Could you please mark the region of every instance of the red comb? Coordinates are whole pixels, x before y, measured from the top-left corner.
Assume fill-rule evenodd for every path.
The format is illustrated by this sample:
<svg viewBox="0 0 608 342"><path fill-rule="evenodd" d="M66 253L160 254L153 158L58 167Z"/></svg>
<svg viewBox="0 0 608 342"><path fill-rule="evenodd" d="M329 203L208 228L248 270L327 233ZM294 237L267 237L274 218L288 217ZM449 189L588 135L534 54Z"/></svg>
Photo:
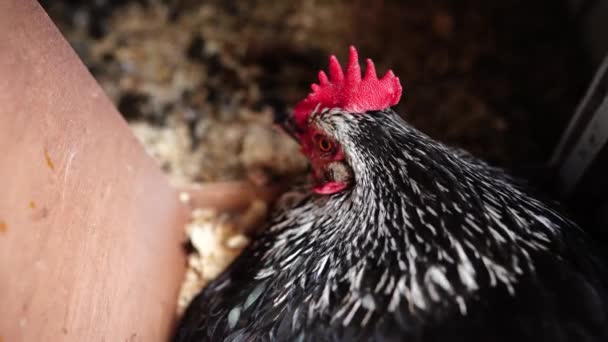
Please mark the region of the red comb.
<svg viewBox="0 0 608 342"><path fill-rule="evenodd" d="M362 113L368 111L385 109L398 103L401 96L402 90L399 80L390 69L380 80L376 75L375 67L371 59L366 60L367 66L365 74L362 78L356 49L351 45L349 59L345 75L337 59L333 54L330 58L329 70L330 78L322 71L319 72L319 84L311 84L312 92L303 100L296 105L293 112L296 122L302 126L318 105L319 109L326 108L339 108L349 111Z"/></svg>

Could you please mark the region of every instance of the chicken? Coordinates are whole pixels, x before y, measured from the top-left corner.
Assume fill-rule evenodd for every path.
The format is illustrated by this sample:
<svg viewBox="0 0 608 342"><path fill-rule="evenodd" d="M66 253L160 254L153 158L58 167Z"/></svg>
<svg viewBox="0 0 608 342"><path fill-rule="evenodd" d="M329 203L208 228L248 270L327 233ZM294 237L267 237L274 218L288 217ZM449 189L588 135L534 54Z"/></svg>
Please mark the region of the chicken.
<svg viewBox="0 0 608 342"><path fill-rule="evenodd" d="M391 109L401 98L401 84L391 71L378 80L372 60L368 60L365 74L362 79L356 50L352 46L345 74L334 56L330 57L329 76L320 71L318 84L313 84L311 94L296 105L284 128L297 140L312 166L312 186L299 187L284 195L277 204L268 225L236 261L196 297L187 310L177 330L175 341L566 341L608 341L606 271L588 236L574 223L547 204L533 196L527 186L461 150L450 148L415 130Z"/></svg>

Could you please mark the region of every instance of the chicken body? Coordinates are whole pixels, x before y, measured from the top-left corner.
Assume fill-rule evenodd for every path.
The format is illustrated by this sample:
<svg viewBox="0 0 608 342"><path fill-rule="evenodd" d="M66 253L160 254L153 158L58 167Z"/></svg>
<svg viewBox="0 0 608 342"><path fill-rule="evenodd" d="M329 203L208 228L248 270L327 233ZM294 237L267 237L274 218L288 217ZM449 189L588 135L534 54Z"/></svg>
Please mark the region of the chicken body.
<svg viewBox="0 0 608 342"><path fill-rule="evenodd" d="M329 195L319 195L305 188L288 193L279 201L267 228L223 274L209 285L191 304L178 328L175 341L583 341L608 341L607 298L603 265L594 255L587 236L574 224L547 205L531 196L527 189L498 169L493 168L464 152L447 147L414 129L390 109L358 113L332 108L313 113L308 121L320 132L339 145L344 157L338 164L339 168L325 167L326 177L349 180L348 188Z"/></svg>

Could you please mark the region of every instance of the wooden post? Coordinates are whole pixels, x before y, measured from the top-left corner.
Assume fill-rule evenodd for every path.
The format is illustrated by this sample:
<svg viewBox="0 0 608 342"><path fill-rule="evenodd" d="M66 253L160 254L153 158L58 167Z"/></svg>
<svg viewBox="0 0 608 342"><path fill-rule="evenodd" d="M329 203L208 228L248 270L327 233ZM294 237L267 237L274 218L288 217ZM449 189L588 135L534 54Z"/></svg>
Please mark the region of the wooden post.
<svg viewBox="0 0 608 342"><path fill-rule="evenodd" d="M185 263L181 245L185 212L161 171L139 145L128 126L37 2L30 0L1 0L0 5L0 341L167 341L174 318L175 305Z"/></svg>

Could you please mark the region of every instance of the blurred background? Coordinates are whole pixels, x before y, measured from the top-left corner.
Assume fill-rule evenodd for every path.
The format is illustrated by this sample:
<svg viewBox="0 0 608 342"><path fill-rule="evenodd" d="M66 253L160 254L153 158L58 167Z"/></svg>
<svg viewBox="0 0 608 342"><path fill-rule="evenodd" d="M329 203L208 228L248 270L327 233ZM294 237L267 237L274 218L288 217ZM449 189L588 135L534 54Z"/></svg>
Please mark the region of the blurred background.
<svg viewBox="0 0 608 342"><path fill-rule="evenodd" d="M307 94L318 70L326 68L329 54L335 54L344 62L350 43L358 47L361 58L373 58L380 74L392 68L404 84L404 96L398 110L415 127L446 143L466 148L478 156L528 179L544 190L552 189L546 165L603 55L603 37L588 33L598 31L588 25L602 2L591 0L487 1L483 0L383 1L310 0L294 1L94 0L46 0L41 3L146 146L176 183L184 183L247 178L264 183L281 176L300 174L306 169L306 162L296 153L297 146L271 128L273 116L285 112Z"/></svg>

